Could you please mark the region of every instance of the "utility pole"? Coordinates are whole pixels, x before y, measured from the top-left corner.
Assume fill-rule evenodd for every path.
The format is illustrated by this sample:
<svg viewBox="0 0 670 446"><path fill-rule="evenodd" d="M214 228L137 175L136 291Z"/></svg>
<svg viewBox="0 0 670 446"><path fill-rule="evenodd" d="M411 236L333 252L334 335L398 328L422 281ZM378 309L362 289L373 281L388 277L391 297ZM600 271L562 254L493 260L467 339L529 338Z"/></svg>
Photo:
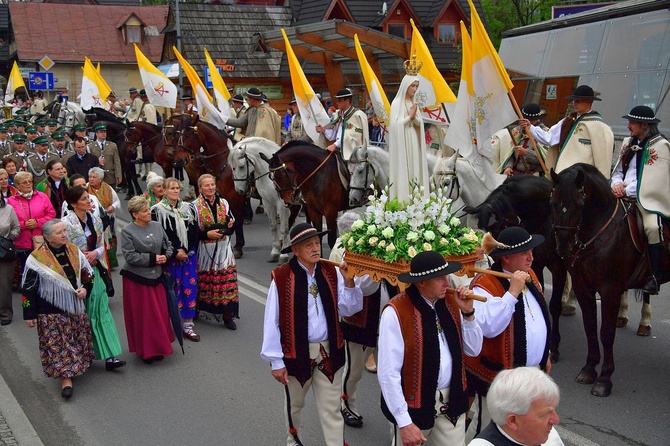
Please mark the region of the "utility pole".
<svg viewBox="0 0 670 446"><path fill-rule="evenodd" d="M175 4L176 38L176 45L179 52L182 53L181 38L180 21L179 6L179 0L175 0ZM183 73L180 63L179 65L178 84L179 95L180 99L183 93ZM180 100L180 112L183 113L183 104Z"/></svg>

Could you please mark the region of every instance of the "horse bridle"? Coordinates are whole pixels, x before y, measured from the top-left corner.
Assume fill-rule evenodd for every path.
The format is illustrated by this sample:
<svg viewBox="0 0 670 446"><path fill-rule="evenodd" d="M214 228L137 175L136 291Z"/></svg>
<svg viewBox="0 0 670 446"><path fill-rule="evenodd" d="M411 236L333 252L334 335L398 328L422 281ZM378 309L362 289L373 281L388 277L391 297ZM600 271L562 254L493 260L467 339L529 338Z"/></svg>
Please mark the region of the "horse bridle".
<svg viewBox="0 0 670 446"><path fill-rule="evenodd" d="M246 165L246 169L247 175L245 178L238 178L234 176L235 169L233 169L233 181L244 181L246 185L244 190L245 194L248 194L250 190L256 179L261 178L266 175L270 175L270 171L258 177L252 176L255 171L255 163L250 159L245 151L243 155L243 158ZM254 168L253 172L250 168L250 166Z"/></svg>
<svg viewBox="0 0 670 446"><path fill-rule="evenodd" d="M146 144L147 146L153 141L160 137L164 136L162 132L157 134L154 136L146 140L146 141L142 139L142 135L138 132L134 126L127 128L123 133L125 142L127 147L130 145L131 150L136 150L137 146L141 143L142 144ZM129 139L127 133L127 132L132 130L132 133L140 136L140 140L136 142Z"/></svg>
<svg viewBox="0 0 670 446"><path fill-rule="evenodd" d="M447 197L452 198L454 201L460 197L460 183L457 172L456 168L456 164L455 162L453 170L443 171L437 171L433 174L438 177L445 176L451 176L452 178L448 190ZM451 197L454 190L456 190L457 194L455 197Z"/></svg>
<svg viewBox="0 0 670 446"><path fill-rule="evenodd" d="M285 191L291 190L291 204L286 204L287 208L290 205L300 205L304 203L304 200L298 186L293 179L293 175L297 178L299 173L285 164L278 155L275 154L281 163L277 168L270 167L268 173L269 177L278 193L280 194ZM276 182L276 171L284 171L289 182L289 186L283 187ZM304 184L304 180L301 184Z"/></svg>
<svg viewBox="0 0 670 446"><path fill-rule="evenodd" d="M376 178L376 172L373 165L369 159L369 155L366 155L365 159L353 161L351 159L347 162L350 164L358 164L365 163L365 178L363 187L353 186L349 183L349 191L362 191L364 195L368 188L370 175L370 170L372 170L372 178Z"/></svg>

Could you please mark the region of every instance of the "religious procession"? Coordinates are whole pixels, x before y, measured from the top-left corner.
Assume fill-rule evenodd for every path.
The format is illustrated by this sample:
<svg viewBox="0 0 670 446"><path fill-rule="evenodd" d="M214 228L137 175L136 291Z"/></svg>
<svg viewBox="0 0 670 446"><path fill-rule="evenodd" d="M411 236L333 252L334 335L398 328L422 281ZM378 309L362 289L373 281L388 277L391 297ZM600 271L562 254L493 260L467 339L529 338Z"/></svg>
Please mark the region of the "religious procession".
<svg viewBox="0 0 670 446"><path fill-rule="evenodd" d="M461 70L458 82L449 83L436 64L436 57L413 19L396 84L383 78L370 38L364 31L347 37L347 54L354 54L362 84L313 88L299 31L283 27L267 38L283 50L291 89L288 101L275 101L275 91L260 84L229 87L219 62L204 46L186 52L176 45L165 46L177 61L178 80L164 72L140 41L132 44L138 82L115 94L104 76L104 66L84 55L79 92L58 90L48 102L43 91L29 89L17 61L7 77L0 134L0 325L11 331L0 341L22 351L23 372L35 377L51 406L95 415L102 388L131 399L144 391L133 386L134 379L151 389L144 397L158 412L176 404L184 422L198 424L211 411L225 434L218 444L231 444L263 398L266 422L253 444L324 445L382 444L403 445L570 445L616 444L576 424L575 406L616 404L633 387L631 351L615 366L615 336L629 324L628 306L639 300L641 318L633 337L624 336L627 347L666 332L664 326L652 332L652 300L670 278L668 245L670 209L670 143L659 129L659 111L642 99L619 111L622 140L596 107L610 100L592 81L565 84L560 114L548 94L519 96L472 0L466 0L468 14L458 28ZM112 398L109 405L124 413L99 423L107 430L126 430L124 444L184 444L165 424L166 438L144 437L128 425L145 417ZM49 445L66 441L30 418L31 429ZM238 402L210 404L200 388ZM15 380L0 366L0 374L24 406ZM661 444L630 432L626 444ZM217 444L194 433L184 433L196 444ZM44 376L58 381L56 393ZM283 115L272 104L287 105Z"/></svg>

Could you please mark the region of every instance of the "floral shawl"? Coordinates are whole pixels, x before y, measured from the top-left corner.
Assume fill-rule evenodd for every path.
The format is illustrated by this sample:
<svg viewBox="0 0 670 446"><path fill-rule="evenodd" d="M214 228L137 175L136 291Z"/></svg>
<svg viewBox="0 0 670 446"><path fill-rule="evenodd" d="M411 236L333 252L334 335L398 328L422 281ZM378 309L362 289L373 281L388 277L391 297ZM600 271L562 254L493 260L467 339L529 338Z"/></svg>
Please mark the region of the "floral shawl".
<svg viewBox="0 0 670 446"><path fill-rule="evenodd" d="M216 195L218 199L218 205L216 208L216 220L204 195L200 194L195 202L200 230L203 230L207 227L217 223L224 224L226 220L226 216L228 212L228 202L223 198Z"/></svg>
<svg viewBox="0 0 670 446"><path fill-rule="evenodd" d="M99 189L95 189L91 186L89 186L88 191L96 196L100 202L104 210L113 204L113 198L111 186L103 181Z"/></svg>

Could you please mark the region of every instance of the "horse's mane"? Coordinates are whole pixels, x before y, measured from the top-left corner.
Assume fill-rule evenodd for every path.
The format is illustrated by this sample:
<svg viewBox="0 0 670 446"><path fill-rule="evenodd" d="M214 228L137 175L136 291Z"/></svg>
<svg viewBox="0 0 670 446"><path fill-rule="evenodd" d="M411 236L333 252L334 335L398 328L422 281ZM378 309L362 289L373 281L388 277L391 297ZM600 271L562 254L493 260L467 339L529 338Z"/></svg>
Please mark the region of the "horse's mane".
<svg viewBox="0 0 670 446"><path fill-rule="evenodd" d="M116 122L120 124L125 125L124 120L115 115L107 110L98 107L94 107L89 110L84 110L84 112L96 115L96 120L102 120L107 121Z"/></svg>
<svg viewBox="0 0 670 446"><path fill-rule="evenodd" d="M219 133L227 139L228 137L227 133L225 131L218 128L214 125L208 122L202 121L203 120L198 120L198 123L202 124L210 129Z"/></svg>
<svg viewBox="0 0 670 446"><path fill-rule="evenodd" d="M558 174L560 181L555 187L561 187L561 185L568 185L566 187L574 188L578 173L582 172L584 179L584 187L587 192L587 197L586 206L597 212L608 209L614 203L615 198L611 191L610 183L597 168L591 165L583 163L577 163Z"/></svg>
<svg viewBox="0 0 670 446"><path fill-rule="evenodd" d="M316 145L308 142L295 140L287 143L279 149L276 153L278 156L295 155L296 153L305 158L312 158L318 160L320 163L328 154L329 152Z"/></svg>
<svg viewBox="0 0 670 446"><path fill-rule="evenodd" d="M133 125L133 126L137 124L145 125L156 132L159 133L162 131L161 127L157 125L148 122L138 121L129 124Z"/></svg>

